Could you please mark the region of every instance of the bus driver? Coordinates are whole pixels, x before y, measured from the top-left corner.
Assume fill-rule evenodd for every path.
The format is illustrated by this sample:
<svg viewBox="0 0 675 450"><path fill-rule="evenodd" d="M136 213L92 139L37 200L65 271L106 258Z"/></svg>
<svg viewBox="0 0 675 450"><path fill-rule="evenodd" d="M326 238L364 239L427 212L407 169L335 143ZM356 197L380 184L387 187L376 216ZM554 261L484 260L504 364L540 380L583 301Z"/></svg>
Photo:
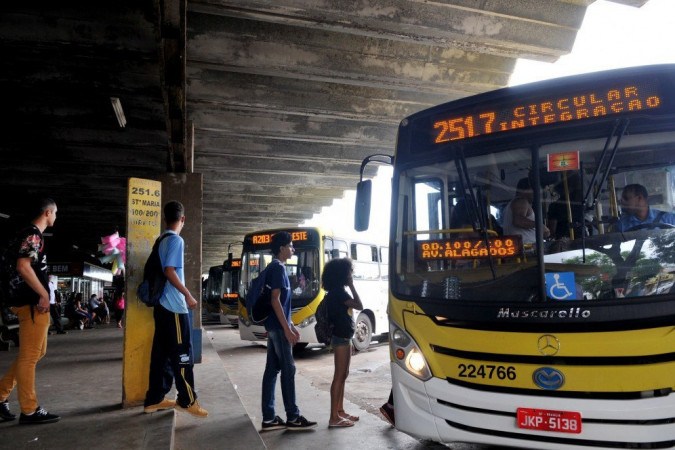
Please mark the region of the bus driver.
<svg viewBox="0 0 675 450"><path fill-rule="evenodd" d="M675 214L655 209L649 207L649 196L647 190L643 185L637 184L629 184L624 187L620 200L621 204L622 213L618 221L615 226L615 231L627 231L633 228L644 224L659 223L669 224L675 226Z"/></svg>

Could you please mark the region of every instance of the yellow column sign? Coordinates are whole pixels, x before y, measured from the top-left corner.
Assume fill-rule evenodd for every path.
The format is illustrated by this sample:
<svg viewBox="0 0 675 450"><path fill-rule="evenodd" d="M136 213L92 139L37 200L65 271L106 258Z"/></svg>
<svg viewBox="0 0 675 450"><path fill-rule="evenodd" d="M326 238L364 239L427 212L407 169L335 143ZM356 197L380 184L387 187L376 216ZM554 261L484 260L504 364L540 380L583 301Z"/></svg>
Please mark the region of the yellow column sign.
<svg viewBox="0 0 675 450"><path fill-rule="evenodd" d="M153 311L137 298L136 289L142 280L144 265L151 251L155 240L162 231L162 222L161 182L147 179L129 178L128 185L127 220L127 236L128 255L126 277L127 292L124 345L123 374L123 406L133 406L142 403L147 389L151 348L154 330Z"/></svg>

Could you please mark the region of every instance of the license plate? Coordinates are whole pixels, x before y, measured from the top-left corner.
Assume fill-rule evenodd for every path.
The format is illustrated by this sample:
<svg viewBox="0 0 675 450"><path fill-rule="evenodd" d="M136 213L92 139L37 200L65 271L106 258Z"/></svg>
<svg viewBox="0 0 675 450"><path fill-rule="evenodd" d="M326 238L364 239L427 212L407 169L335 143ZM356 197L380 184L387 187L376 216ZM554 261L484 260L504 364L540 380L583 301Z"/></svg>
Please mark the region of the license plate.
<svg viewBox="0 0 675 450"><path fill-rule="evenodd" d="M572 433L579 434L582 430L582 421L580 412L548 410L527 408L517 408L517 424L518 428L529 429L544 431Z"/></svg>

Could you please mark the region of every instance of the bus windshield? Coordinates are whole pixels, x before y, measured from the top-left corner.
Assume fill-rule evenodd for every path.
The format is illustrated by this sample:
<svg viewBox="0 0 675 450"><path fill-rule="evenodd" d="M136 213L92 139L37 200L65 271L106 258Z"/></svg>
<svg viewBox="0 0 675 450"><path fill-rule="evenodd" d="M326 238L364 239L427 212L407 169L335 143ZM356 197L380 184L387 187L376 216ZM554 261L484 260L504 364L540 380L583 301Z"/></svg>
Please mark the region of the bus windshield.
<svg viewBox="0 0 675 450"><path fill-rule="evenodd" d="M428 301L527 303L534 302L633 300L646 297L662 297L670 294L674 283L675 261L674 232L672 222L674 183L673 179L675 132L648 133L632 132L630 125L611 135L604 124L591 132L586 128L582 138L572 132L553 134L529 146L521 140L496 148L484 147L466 156L463 151L448 152L449 157L400 171L397 183L399 213L396 225L400 238L392 290L400 298L413 297L421 302ZM630 213L630 194L622 196L625 186L643 185L648 193L650 219L646 223L621 226ZM541 222L527 230L512 227L512 200L523 195L515 188L522 179L529 179L531 187L527 201L531 208L529 220ZM664 213L667 220L658 220L658 210Z"/></svg>
<svg viewBox="0 0 675 450"><path fill-rule="evenodd" d="M303 307L310 303L318 294L319 288L319 281L317 277L319 270L319 247L307 247L296 243L294 255L284 264L291 284L292 300L292 308L295 309ZM272 261L273 257L270 249L258 249L254 251L247 251L242 254L244 271L242 275L242 287L247 289L253 279L258 277L260 273ZM245 289L241 296L245 299Z"/></svg>
<svg viewBox="0 0 675 450"><path fill-rule="evenodd" d="M212 302L217 302L215 303L218 307L219 303L223 290L223 271L222 266L212 266L209 271L209 276L207 281L206 294L207 301Z"/></svg>
<svg viewBox="0 0 675 450"><path fill-rule="evenodd" d="M675 133L625 135L614 155L611 167L596 171L607 139L599 129L597 139L572 139L569 133L534 147L521 146L433 163L405 170L399 176L399 201L412 214L400 216L401 245L393 290L402 297L411 296L439 300L467 301L532 302L568 300L596 300L663 295L671 291L675 266L674 229L668 221L620 229L619 216L623 187L638 184L647 188L650 211L664 211L672 217L673 205L673 151L662 147L666 142L675 142ZM538 195L529 199L533 212L539 211L543 241L536 243L536 226L526 232L509 230L511 201L518 196L516 186L519 180L530 178L533 157L540 169ZM545 171L551 161L568 158L576 170ZM539 276L539 254L544 264L544 278Z"/></svg>

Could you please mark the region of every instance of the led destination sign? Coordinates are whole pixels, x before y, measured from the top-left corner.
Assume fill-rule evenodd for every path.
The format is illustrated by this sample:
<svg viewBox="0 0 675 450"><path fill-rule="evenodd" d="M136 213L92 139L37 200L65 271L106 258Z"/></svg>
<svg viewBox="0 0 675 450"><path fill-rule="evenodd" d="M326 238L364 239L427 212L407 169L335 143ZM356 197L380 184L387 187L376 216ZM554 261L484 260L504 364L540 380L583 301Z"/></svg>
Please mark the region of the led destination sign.
<svg viewBox="0 0 675 450"><path fill-rule="evenodd" d="M474 259L478 259L492 257L512 257L521 254L522 250L522 240L520 236L506 236L500 237L489 238L489 250L484 239L476 238L464 238L440 240L425 241L417 243L418 257L419 260L444 260L465 259L469 258Z"/></svg>
<svg viewBox="0 0 675 450"><path fill-rule="evenodd" d="M637 81L632 76L630 82L622 83L615 83L608 87L593 90L581 89L561 95L543 95L536 97L531 97L526 101L514 98L487 104L483 107L472 108L470 113L459 112L432 122L434 143L439 144L510 130L521 129L547 124L574 121L611 115L655 109L662 106L663 98L657 84L652 79Z"/></svg>
<svg viewBox="0 0 675 450"><path fill-rule="evenodd" d="M254 245L269 244L272 242L272 237L275 233L264 233L262 234L255 234L251 236L252 242ZM306 241L309 239L308 232L303 230L303 231L290 232L292 241L296 242L299 241Z"/></svg>
<svg viewBox="0 0 675 450"><path fill-rule="evenodd" d="M226 269L229 268L239 268L242 266L242 262L241 259L235 259L231 260L225 261L224 266Z"/></svg>

